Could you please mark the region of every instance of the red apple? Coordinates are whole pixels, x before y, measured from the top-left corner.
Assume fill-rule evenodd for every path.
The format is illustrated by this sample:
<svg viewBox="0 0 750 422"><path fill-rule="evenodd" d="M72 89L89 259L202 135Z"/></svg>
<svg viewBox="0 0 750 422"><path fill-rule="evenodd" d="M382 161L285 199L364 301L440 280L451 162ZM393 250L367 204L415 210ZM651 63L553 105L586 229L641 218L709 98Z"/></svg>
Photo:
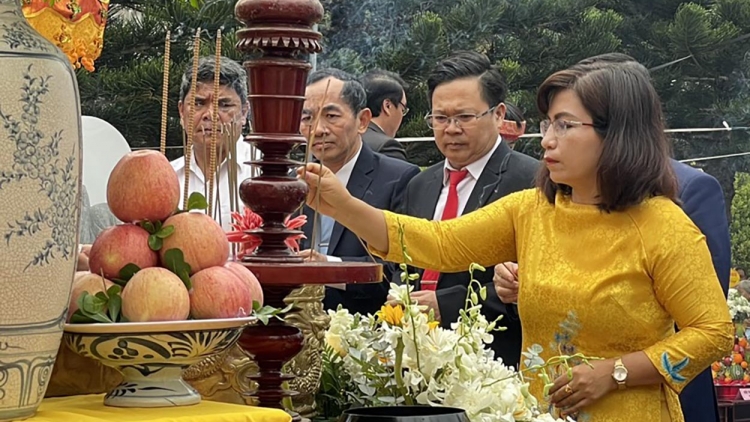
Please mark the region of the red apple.
<svg viewBox="0 0 750 422"><path fill-rule="evenodd" d="M162 225L166 226L174 225L174 233L163 240L163 245L159 252L162 264L165 265L165 253L171 249L178 248L183 252L185 262L190 265L192 275L204 269L215 266L223 266L227 261L229 254L229 244L225 233L217 222L206 214L193 212L177 214L167 219Z"/></svg>
<svg viewBox="0 0 750 422"><path fill-rule="evenodd" d="M248 284L227 268L217 266L204 269L191 277L192 287L190 294L190 311L193 318L198 319L231 318L242 317L251 314L253 301Z"/></svg>
<svg viewBox="0 0 750 422"><path fill-rule="evenodd" d="M67 318L67 322L78 309L77 301L83 292L87 292L91 295L94 295L99 292L106 292L110 287L114 285L112 282L96 274L85 272L77 272L73 284Z"/></svg>
<svg viewBox="0 0 750 422"><path fill-rule="evenodd" d="M230 261L225 264L225 267L231 271L242 280L246 282L249 287L251 296L253 301L257 301L262 306L264 302L263 290L258 280L252 272L240 263Z"/></svg>
<svg viewBox="0 0 750 422"><path fill-rule="evenodd" d="M142 269L156 266L158 262L158 254L149 247L148 243L149 233L144 229L138 226L130 224L121 224L107 229L100 233L92 245L89 257L89 268L92 273L102 275L106 278L119 278L120 270L129 263L135 264Z"/></svg>
<svg viewBox="0 0 750 422"><path fill-rule="evenodd" d="M161 221L172 215L179 205L180 193L179 181L174 170L166 157L157 151L149 150L143 150L130 153L121 158L112 171L107 184L107 202L110 209L117 218L124 222L134 222L146 220L153 221Z"/></svg>
<svg viewBox="0 0 750 422"><path fill-rule="evenodd" d="M122 303L121 311L123 316L131 322L168 321L186 320L190 311L190 297L184 282L176 275L167 269L156 267L141 270L130 279L121 293Z"/></svg>

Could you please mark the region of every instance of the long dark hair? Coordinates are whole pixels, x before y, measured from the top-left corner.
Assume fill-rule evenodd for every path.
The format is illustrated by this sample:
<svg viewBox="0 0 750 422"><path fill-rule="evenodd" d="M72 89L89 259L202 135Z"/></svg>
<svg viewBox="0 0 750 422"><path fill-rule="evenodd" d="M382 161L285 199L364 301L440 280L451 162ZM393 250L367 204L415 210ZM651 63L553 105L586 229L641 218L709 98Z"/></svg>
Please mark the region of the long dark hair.
<svg viewBox="0 0 750 422"><path fill-rule="evenodd" d="M641 203L646 198L663 195L676 202L677 185L670 161L670 145L665 132L660 100L651 82L647 69L635 61L624 61L619 63L597 64L583 62L549 76L540 87L537 96L537 105L540 112L546 116L556 93L569 89L576 93L593 120L594 128L603 140L603 148L597 167L598 207L605 212L620 211ZM541 167L535 184L553 205L558 191L570 196L572 187L553 182L545 165Z"/></svg>

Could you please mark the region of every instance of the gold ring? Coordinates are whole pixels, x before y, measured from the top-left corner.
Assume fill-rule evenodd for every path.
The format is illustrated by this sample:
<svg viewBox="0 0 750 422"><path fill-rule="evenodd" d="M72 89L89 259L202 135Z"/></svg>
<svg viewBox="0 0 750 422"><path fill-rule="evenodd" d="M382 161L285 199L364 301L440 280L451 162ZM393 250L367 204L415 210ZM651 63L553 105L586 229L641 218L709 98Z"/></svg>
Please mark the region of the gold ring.
<svg viewBox="0 0 750 422"><path fill-rule="evenodd" d="M573 391L570 385L571 384L566 384L564 388L566 395L570 395L573 394Z"/></svg>

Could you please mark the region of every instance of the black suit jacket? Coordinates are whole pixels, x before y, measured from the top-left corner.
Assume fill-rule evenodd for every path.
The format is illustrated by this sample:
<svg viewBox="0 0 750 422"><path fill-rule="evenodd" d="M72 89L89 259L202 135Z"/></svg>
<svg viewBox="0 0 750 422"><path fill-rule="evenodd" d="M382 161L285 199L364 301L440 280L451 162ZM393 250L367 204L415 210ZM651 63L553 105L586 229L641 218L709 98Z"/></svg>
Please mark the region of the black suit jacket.
<svg viewBox="0 0 750 422"><path fill-rule="evenodd" d="M405 161L407 161L407 156L404 147L396 140L386 135L380 127L376 124L371 122L368 127L367 131L362 136L362 140L371 150L387 156Z"/></svg>
<svg viewBox="0 0 750 422"><path fill-rule="evenodd" d="M383 210L396 211L401 207L406 186L411 179L421 171L417 166L373 152L367 145L364 143L347 185L347 190L355 197L362 200L372 206ZM383 283L360 285L350 285L344 290L327 287L324 302L325 309L336 309L340 303L352 313L358 312L362 314L375 313L385 303L394 267L387 263L384 267L384 279ZM333 227L328 249L327 255L338 257L345 261L354 261L367 262L371 259L357 236L336 221ZM303 229L307 238L301 243L302 249L309 249L311 245L313 223L307 223ZM306 205L303 212L308 216L308 221L312 221L315 212Z"/></svg>
<svg viewBox="0 0 750 422"><path fill-rule="evenodd" d="M533 181L539 165L539 161L513 150L503 141L491 156L470 196L463 213L465 215L511 193L533 187ZM502 303L496 294L492 280L495 267L488 267L485 272L475 272L474 276L483 285L487 286L487 298L482 304L482 313L491 321L502 315L499 326L508 327L506 331L494 332L494 340L491 346L497 356L501 357L506 365L517 366L520 358L521 346L521 326L515 306ZM404 199L403 213L432 220L443 185L444 161L425 170L409 182ZM447 328L458 319L460 309L464 308L470 276L468 269L464 272L440 274L437 286L437 297L441 320L441 325ZM399 282L400 278L393 278L394 282ZM424 270L418 270L421 276Z"/></svg>

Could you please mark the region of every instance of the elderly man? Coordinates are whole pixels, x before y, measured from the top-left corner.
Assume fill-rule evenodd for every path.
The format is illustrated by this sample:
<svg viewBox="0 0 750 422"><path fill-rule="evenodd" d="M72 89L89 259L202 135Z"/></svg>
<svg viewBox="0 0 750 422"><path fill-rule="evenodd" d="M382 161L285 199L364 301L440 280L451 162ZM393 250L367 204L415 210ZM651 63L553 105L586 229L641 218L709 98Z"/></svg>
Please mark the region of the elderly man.
<svg viewBox="0 0 750 422"><path fill-rule="evenodd" d="M229 229L231 222L230 195L234 195L239 202L238 192L230 192L230 166L236 166L237 183L251 176L251 166L241 164L259 157L253 153L251 146L243 141L241 135L243 126L247 120L249 106L248 99L247 76L245 70L237 63L226 57L221 58L219 73L218 118L218 127L213 127L212 119L214 112L214 94L213 83L216 71L214 58L206 57L199 60L197 72L197 85L191 88L192 66L186 70L182 78L178 107L182 126L186 132L193 132L193 145L189 169L189 193L196 192L204 193L208 178L208 171L216 171L214 178L216 186L214 192L220 203L220 207L215 207L219 212L216 218L225 230ZM217 153L217 170L209 169L211 139L214 132L218 132ZM182 186L185 178L185 157L171 161ZM193 121L189 121L189 101L192 97L191 89L195 90L195 99ZM236 157L233 163L228 163L230 142L236 144ZM226 137L229 133L236 134L237 138L231 140ZM180 207L182 205L184 192L181 187Z"/></svg>
<svg viewBox="0 0 750 422"><path fill-rule="evenodd" d="M312 136L312 153L316 159L331 170L347 188L352 195L377 208L394 211L400 208L406 184L420 171L417 166L372 151L362 140L362 135L367 129L370 119L370 110L365 107L365 92L360 82L350 75L336 68L314 72L308 79L300 131ZM371 259L358 237L328 216L318 215L319 231L313 240L312 224L308 224L303 228L307 238L303 243L304 250L300 253L304 258L320 261L367 261ZM387 280L391 277L391 267L385 266L384 271L386 278L382 283L371 285L351 285L344 288L327 287L324 302L326 309L336 309L340 304L353 313L358 312L362 314L374 313L385 303L388 290ZM304 210L310 222L313 218L313 212L308 206ZM319 121L314 121L316 116L320 116Z"/></svg>

